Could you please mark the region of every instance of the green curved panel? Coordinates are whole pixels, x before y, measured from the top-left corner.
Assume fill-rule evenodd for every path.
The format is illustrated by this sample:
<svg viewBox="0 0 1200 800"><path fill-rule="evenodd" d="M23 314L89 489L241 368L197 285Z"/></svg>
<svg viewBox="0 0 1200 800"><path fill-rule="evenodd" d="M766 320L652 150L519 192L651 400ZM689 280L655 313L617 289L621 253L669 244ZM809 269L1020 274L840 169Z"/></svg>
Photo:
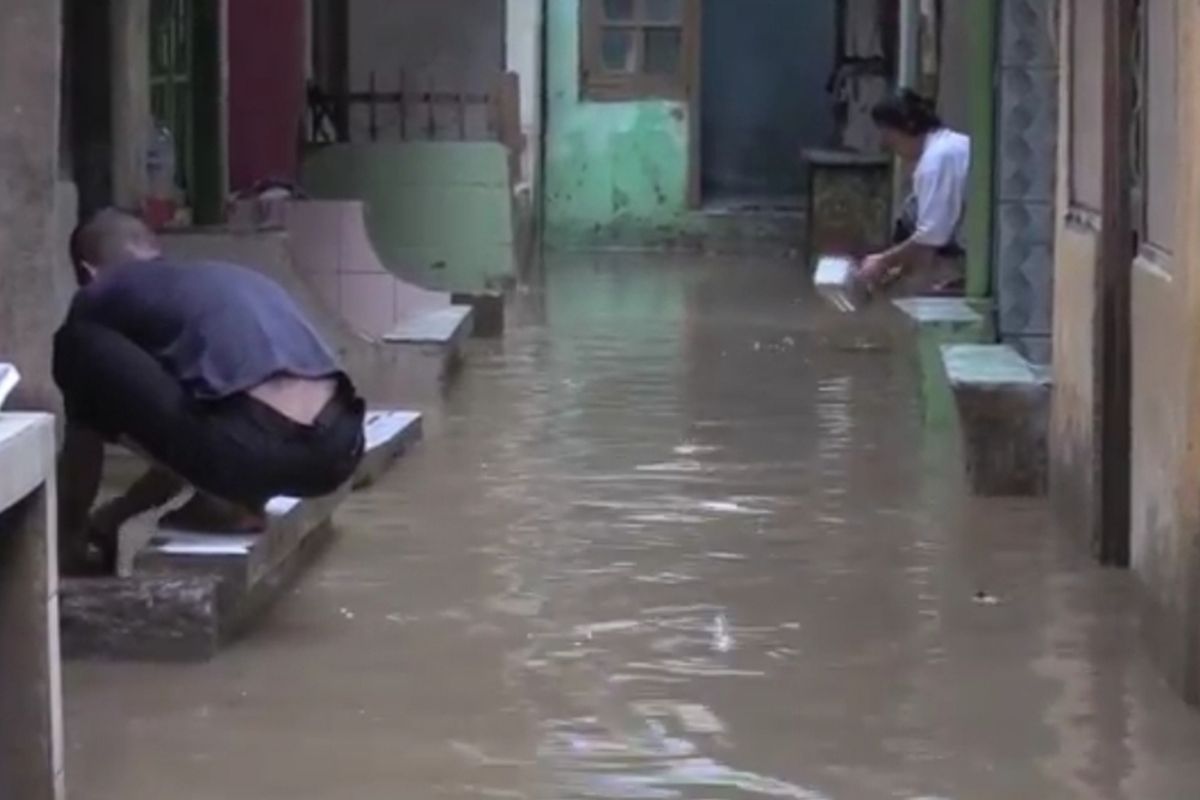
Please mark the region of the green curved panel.
<svg viewBox="0 0 1200 800"><path fill-rule="evenodd" d="M405 143L345 144L324 147L307 156L302 171L303 188L315 199L364 201L367 228L381 261L403 279L428 288L467 293L478 293L499 289L515 278L512 198L508 176L508 156L504 146L493 142L409 142Z"/></svg>

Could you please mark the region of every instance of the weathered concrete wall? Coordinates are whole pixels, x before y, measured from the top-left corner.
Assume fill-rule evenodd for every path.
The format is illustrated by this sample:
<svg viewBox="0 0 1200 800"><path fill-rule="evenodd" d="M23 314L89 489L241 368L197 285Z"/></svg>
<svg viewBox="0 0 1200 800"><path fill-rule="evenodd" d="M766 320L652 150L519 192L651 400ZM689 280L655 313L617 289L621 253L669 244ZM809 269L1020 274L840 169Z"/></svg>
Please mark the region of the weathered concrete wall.
<svg viewBox="0 0 1200 800"><path fill-rule="evenodd" d="M545 238L549 246L570 247L612 243L645 243L649 240L669 240L686 221L689 147L689 109L685 103L662 101L615 103L592 103L581 100L579 80L579 0L555 0L547 8L547 67L548 95L545 191Z"/></svg>
<svg viewBox="0 0 1200 800"><path fill-rule="evenodd" d="M1153 657L1169 681L1189 702L1200 703L1200 354L1200 278L1195 271L1200 260L1200 232L1194 222L1200 214L1200 162L1196 154L1195 133L1200 127L1200 10L1196 3L1176 3L1173 35L1178 36L1178 94L1150 94L1147 110L1169 123L1178 114L1177 156L1169 161L1176 171L1169 188L1175 189L1173 223L1155 237L1172 251L1146 250L1134 264L1132 308L1131 562L1141 588L1146 629Z"/></svg>
<svg viewBox="0 0 1200 800"><path fill-rule="evenodd" d="M151 112L149 88L149 0L112 0L112 22L111 27L113 62L112 86L113 164L113 180L114 202L123 207L136 207L145 193L145 160L148 147Z"/></svg>
<svg viewBox="0 0 1200 800"><path fill-rule="evenodd" d="M1186 371L1179 368L1179 343L1196 333L1187 318L1185 275L1173 276L1140 258L1133 272L1132 324L1133 328L1131 420L1131 563L1147 600L1148 622L1159 660L1175 686L1197 685L1200 675L1188 675L1188 639L1178 625L1189 617L1191 600L1185 593L1197 564L1188 554L1195 534L1181 532L1177 489L1180 479L1196 482L1199 476L1181 477L1189 399Z"/></svg>
<svg viewBox="0 0 1200 800"><path fill-rule="evenodd" d="M504 40L506 25L503 0L406 0L400 4L393 0L354 0L350 3L351 57L352 86L364 89L370 72L375 70L381 86L395 86L401 68L415 78L432 78L441 87L487 88L495 75L505 68Z"/></svg>
<svg viewBox="0 0 1200 800"><path fill-rule="evenodd" d="M378 91L397 91L403 71L408 89L466 90L479 93L490 89L497 76L506 69L504 0L351 0L350 5L350 78L352 90L366 91L373 71ZM394 108L379 108L377 122L394 140L398 135L398 114ZM352 117L354 141L367 141L367 114L356 112ZM468 126L477 139L487 120L483 107L472 108ZM445 123L456 130L455 109L449 108ZM423 106L418 116L424 121Z"/></svg>
<svg viewBox="0 0 1200 800"><path fill-rule="evenodd" d="M51 337L58 324L56 292L54 242L57 231L56 187L59 152L61 7L58 0L8 0L0 13L0 188L0 306L0 360L13 360L25 377L13 404L29 408L52 409L57 405L57 394L50 377Z"/></svg>
<svg viewBox="0 0 1200 800"><path fill-rule="evenodd" d="M962 131L969 130L970 121L969 116L969 27L973 9L968 2L958 1L944 4L943 11L941 42L941 62L939 66L937 103L939 112L945 123L952 128Z"/></svg>
<svg viewBox="0 0 1200 800"><path fill-rule="evenodd" d="M1098 253L1098 231L1081 223L1060 224L1057 236L1054 296L1053 346L1054 386L1050 430L1050 494L1060 518L1069 530L1079 532L1081 540L1093 530L1099 503L1094 466L1098 451L1095 439L1096 425L1095 369L1094 358L1095 281Z"/></svg>
<svg viewBox="0 0 1200 800"><path fill-rule="evenodd" d="M340 145L321 148L305 160L302 177L307 190L317 199L360 200L366 204L367 226L381 261L405 280L426 288L475 293L501 288L515 277L513 206L506 148L495 142L411 142L402 144Z"/></svg>
<svg viewBox="0 0 1200 800"><path fill-rule="evenodd" d="M228 32L229 106L229 167L231 188L235 190L247 188L260 180L274 178L293 180L298 177L298 134L305 107L306 36L304 7L293 0L238 0L229 6ZM262 35L269 28L271 36Z"/></svg>

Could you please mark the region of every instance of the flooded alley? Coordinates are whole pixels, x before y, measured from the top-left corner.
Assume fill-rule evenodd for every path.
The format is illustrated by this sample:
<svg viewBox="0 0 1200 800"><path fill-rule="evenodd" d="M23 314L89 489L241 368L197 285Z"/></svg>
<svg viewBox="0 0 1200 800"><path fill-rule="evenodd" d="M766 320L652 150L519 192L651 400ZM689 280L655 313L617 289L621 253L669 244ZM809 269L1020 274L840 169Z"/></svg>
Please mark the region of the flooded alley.
<svg viewBox="0 0 1200 800"><path fill-rule="evenodd" d="M1170 800L1195 797L1200 781L1200 718L1161 683L1137 643L1131 577L1093 566L1081 545L1049 527L1044 501L975 501L964 491L953 436L922 430L912 349L884 317L839 318L811 297L797 264L606 256L549 264L545 286L521 293L517 319L504 342L481 348L419 450L374 489L351 497L336 519L339 535L330 550L258 631L207 665L69 664L65 673L71 796L80 800L393 800L397 798L785 798L789 800L1091 798Z"/></svg>

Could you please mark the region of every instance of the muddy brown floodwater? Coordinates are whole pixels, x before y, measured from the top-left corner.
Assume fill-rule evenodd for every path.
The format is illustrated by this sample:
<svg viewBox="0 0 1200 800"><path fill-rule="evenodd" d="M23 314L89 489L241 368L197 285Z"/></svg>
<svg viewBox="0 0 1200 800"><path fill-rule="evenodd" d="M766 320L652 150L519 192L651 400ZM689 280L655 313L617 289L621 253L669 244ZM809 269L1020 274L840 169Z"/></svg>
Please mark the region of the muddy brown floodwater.
<svg viewBox="0 0 1200 800"><path fill-rule="evenodd" d="M964 491L952 436L922 429L911 346L879 315L840 319L810 296L796 264L627 257L572 258L550 265L545 287L521 293L517 323L504 344L481 348L420 449L376 488L353 497L338 515L339 540L261 629L210 664L185 666L71 664L67 670L70 782L76 800L395 800L399 798L784 798L788 800L1116 798L1178 800L1200 796L1200 718L1161 685L1138 643L1131 577L1094 567L1070 535L1052 529L1041 501L975 501Z"/></svg>

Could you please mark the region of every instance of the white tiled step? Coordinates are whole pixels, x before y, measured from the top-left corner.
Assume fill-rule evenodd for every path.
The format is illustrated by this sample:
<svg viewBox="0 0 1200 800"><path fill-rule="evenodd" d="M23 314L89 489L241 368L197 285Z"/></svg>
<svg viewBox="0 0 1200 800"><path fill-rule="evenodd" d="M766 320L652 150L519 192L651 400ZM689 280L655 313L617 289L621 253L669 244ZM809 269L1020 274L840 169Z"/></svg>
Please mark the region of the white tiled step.
<svg viewBox="0 0 1200 800"><path fill-rule="evenodd" d="M384 341L391 344L439 345L456 345L471 334L473 311L472 307L463 305L453 305L445 308L418 314L400 324L391 332L384 336Z"/></svg>
<svg viewBox="0 0 1200 800"><path fill-rule="evenodd" d="M353 481L354 488L361 488L374 482L410 447L420 440L423 434L422 416L418 413L409 411L370 411L365 422L366 452Z"/></svg>
<svg viewBox="0 0 1200 800"><path fill-rule="evenodd" d="M378 478L421 434L421 418L419 414L403 411L376 411L369 413L364 424L367 448L362 464L351 482L330 496L308 499L277 497L269 502L266 509L269 519L267 530L261 534L241 535L195 533L158 529L134 557L134 574L161 573L219 574L233 592L251 589L300 546L306 537L326 523L351 488Z"/></svg>
<svg viewBox="0 0 1200 800"><path fill-rule="evenodd" d="M329 522L334 511L350 490L346 486L331 495L315 499L276 498L267 505L269 521L266 529L262 534L240 535L193 533L159 529L134 558L133 571L135 575L156 574L218 575L223 583L223 594L232 600L251 590L303 543L305 538Z"/></svg>

